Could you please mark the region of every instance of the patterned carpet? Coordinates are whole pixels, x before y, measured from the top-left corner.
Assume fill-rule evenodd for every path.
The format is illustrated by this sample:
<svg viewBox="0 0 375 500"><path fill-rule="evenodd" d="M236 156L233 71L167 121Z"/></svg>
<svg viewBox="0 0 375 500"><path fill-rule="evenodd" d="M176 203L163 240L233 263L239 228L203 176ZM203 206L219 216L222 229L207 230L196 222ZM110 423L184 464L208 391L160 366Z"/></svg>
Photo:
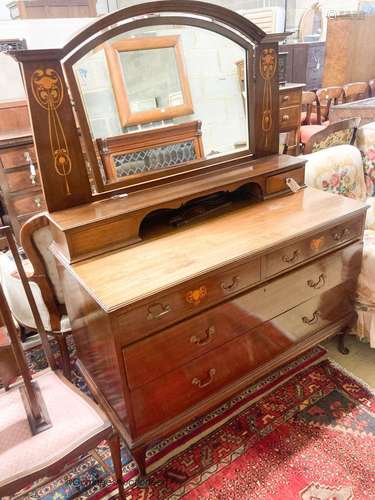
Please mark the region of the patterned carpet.
<svg viewBox="0 0 375 500"><path fill-rule="evenodd" d="M149 485L141 489L135 486L137 473L135 465L124 448L122 457L127 500L138 499L171 499L274 500L364 500L375 499L375 397L369 390L326 359L324 350L318 346L253 385L229 401L152 448L148 452ZM22 494L23 498L51 500L117 498L117 490L110 473L112 469L109 451L104 444L72 464L56 479L40 483ZM43 357L36 351L28 357L36 370L43 366ZM87 390L81 377L76 372L75 380L81 389Z"/></svg>

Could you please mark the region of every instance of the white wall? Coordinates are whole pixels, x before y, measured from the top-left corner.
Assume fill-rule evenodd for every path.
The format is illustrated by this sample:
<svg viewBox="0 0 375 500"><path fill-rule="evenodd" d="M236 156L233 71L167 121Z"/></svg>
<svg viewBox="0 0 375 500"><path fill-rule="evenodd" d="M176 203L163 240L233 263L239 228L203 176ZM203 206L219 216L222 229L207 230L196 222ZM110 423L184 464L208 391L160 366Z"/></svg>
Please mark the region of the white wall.
<svg viewBox="0 0 375 500"><path fill-rule="evenodd" d="M96 20L92 18L72 18L70 19L52 19L30 20L0 20L0 38L4 39L11 38L22 38L26 39L28 48L32 49L47 48L55 48L63 46L74 34L90 23ZM21 75L17 63L9 56L5 54L0 54L0 101L23 99L25 96Z"/></svg>

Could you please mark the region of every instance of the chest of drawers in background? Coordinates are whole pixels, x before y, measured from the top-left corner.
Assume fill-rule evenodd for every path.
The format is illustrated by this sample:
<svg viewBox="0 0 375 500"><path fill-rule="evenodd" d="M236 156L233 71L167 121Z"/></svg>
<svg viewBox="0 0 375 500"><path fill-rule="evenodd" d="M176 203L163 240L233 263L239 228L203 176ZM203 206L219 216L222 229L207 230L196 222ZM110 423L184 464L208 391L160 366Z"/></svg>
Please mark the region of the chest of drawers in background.
<svg viewBox="0 0 375 500"><path fill-rule="evenodd" d="M288 154L297 155L299 154L300 131L300 120L302 108L302 91L306 85L297 83L288 83L279 87L279 130L281 134L288 133Z"/></svg>
<svg viewBox="0 0 375 500"><path fill-rule="evenodd" d="M19 241L19 234L22 224L35 214L45 209L45 203L40 181L28 115L27 105L25 101L0 102L0 195L2 207L3 221L11 226L18 241Z"/></svg>

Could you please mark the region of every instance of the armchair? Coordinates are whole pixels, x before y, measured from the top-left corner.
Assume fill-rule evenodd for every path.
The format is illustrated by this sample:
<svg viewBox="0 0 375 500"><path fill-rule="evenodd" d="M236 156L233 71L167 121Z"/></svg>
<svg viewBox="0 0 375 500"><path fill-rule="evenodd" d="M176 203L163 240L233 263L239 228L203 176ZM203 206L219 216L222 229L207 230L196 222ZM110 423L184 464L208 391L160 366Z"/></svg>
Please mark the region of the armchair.
<svg viewBox="0 0 375 500"><path fill-rule="evenodd" d="M55 261L49 249L52 239L48 225L48 219L42 214L38 214L27 221L21 229L21 243L28 258L24 265L27 275L45 330L57 340L61 353L63 372L67 378L71 380L71 369L66 337L71 331L69 319L66 313L64 299ZM5 295L15 319L20 325L33 329L37 329L23 286L10 252L0 254L0 273Z"/></svg>
<svg viewBox="0 0 375 500"><path fill-rule="evenodd" d="M305 181L307 185L337 194L357 199L369 201L369 208L364 235L364 247L362 265L357 287L355 307L357 315L356 333L361 339L365 339L370 342L371 347L375 348L375 247L374 198L368 198L361 154L355 146L349 145L340 145L315 152L304 156L307 160ZM341 345L340 351L344 353L349 352Z"/></svg>

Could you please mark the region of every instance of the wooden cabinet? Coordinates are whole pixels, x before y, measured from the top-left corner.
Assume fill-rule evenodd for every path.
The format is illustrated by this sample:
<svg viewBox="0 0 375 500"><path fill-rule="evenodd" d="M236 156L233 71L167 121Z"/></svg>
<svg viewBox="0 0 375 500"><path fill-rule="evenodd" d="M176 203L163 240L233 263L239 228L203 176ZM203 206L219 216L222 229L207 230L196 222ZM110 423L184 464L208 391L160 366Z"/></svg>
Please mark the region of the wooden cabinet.
<svg viewBox="0 0 375 500"><path fill-rule="evenodd" d="M288 153L297 155L299 153L300 131L300 125L302 106L302 91L306 85L303 84L288 83L279 87L279 129L280 133L288 133Z"/></svg>
<svg viewBox="0 0 375 500"><path fill-rule="evenodd" d="M318 89L318 88L322 87L322 83L325 57L325 42L304 42L306 43L284 44L280 45L280 52L288 52L287 63L287 67L286 76L287 82L306 83L306 90Z"/></svg>
<svg viewBox="0 0 375 500"><path fill-rule="evenodd" d="M96 10L96 0L34 0L31 2L27 0L17 0L7 3L10 13L12 19L50 18L88 17L94 17L97 15Z"/></svg>

